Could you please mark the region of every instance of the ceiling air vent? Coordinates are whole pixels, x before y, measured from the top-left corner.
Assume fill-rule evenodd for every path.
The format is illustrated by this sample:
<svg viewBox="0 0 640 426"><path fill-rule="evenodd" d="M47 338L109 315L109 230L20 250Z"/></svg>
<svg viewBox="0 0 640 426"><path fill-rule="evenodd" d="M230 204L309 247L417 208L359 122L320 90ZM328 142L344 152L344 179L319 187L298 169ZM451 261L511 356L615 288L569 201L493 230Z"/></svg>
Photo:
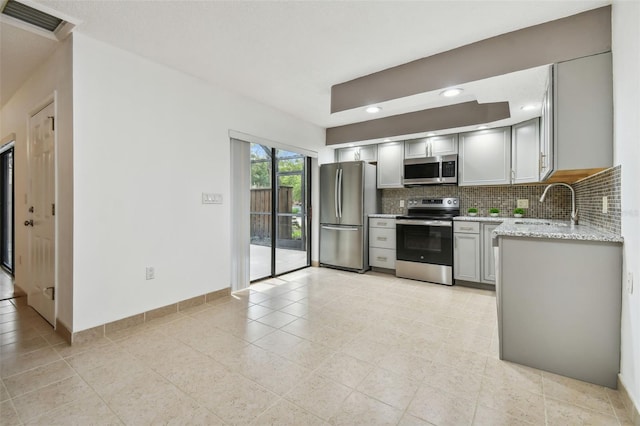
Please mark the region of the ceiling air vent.
<svg viewBox="0 0 640 426"><path fill-rule="evenodd" d="M9 16L13 18L53 33L64 21L61 19L31 7L13 0L8 0L2 12L2 14Z"/></svg>

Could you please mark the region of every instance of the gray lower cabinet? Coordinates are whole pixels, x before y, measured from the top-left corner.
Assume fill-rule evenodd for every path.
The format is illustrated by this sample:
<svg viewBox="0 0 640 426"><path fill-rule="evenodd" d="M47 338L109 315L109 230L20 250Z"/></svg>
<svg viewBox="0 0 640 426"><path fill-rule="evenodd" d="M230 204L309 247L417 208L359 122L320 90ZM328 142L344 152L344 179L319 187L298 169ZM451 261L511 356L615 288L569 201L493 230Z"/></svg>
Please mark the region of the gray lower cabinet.
<svg viewBox="0 0 640 426"><path fill-rule="evenodd" d="M454 222L454 279L475 282L480 282L480 266L481 262L480 247L480 227L478 222Z"/></svg>
<svg viewBox="0 0 640 426"><path fill-rule="evenodd" d="M495 284L496 277L495 276L495 259L492 241L492 231L501 223L481 223L482 235L482 247L481 252L482 262L482 283L491 284Z"/></svg>
<svg viewBox="0 0 640 426"><path fill-rule="evenodd" d="M616 388L620 357L621 298L622 284L622 246L618 243L572 240L499 236L498 241L498 269L496 290L498 309L500 359L513 362L603 386Z"/></svg>
<svg viewBox="0 0 640 426"><path fill-rule="evenodd" d="M493 222L482 222L456 221L454 224L454 278L458 280L495 285L495 270L494 251L492 245L492 231L501 223Z"/></svg>
<svg viewBox="0 0 640 426"><path fill-rule="evenodd" d="M395 270L396 254L396 230L395 219L391 218L383 218L369 217L369 260L370 266L380 268Z"/></svg>

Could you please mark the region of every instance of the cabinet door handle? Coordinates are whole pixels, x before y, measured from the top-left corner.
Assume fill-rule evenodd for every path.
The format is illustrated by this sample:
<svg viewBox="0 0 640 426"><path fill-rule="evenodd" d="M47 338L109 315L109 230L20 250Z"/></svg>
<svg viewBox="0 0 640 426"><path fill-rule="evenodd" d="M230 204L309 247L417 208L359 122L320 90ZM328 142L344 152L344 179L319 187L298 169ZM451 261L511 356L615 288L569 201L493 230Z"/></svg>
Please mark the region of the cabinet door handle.
<svg viewBox="0 0 640 426"><path fill-rule="evenodd" d="M380 226L387 226L387 222L377 222L377 225Z"/></svg>
<svg viewBox="0 0 640 426"><path fill-rule="evenodd" d="M544 155L542 151L540 152L539 167L541 173L546 168L544 164L544 159L545 159L547 155L545 153Z"/></svg>
<svg viewBox="0 0 640 426"><path fill-rule="evenodd" d="M377 260L382 261L387 261L387 257L379 256L377 256Z"/></svg>
<svg viewBox="0 0 640 426"><path fill-rule="evenodd" d="M472 230L475 228L471 227L460 227L461 230Z"/></svg>
<svg viewBox="0 0 640 426"><path fill-rule="evenodd" d="M377 240L382 241L387 241L387 237L377 237Z"/></svg>

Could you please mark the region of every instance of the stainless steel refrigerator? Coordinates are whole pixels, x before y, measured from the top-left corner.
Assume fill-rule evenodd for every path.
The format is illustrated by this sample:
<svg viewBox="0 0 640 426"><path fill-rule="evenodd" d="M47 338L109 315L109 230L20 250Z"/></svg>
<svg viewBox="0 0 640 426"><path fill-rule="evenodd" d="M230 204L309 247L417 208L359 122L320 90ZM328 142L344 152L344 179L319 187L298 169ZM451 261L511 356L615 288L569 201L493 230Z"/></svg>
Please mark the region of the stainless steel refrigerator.
<svg viewBox="0 0 640 426"><path fill-rule="evenodd" d="M320 165L320 264L354 271L363 272L369 269L368 252L368 234L367 225L368 215L377 212L378 202L376 183L376 166L362 161L353 161Z"/></svg>

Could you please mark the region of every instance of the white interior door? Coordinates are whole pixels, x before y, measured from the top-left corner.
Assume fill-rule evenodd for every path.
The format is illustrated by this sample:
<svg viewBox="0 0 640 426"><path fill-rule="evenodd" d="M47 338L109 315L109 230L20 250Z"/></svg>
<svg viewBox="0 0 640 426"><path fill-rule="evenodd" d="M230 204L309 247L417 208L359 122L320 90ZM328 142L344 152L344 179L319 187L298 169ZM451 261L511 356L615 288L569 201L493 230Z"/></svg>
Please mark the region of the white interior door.
<svg viewBox="0 0 640 426"><path fill-rule="evenodd" d="M54 155L55 129L54 104L52 103L30 118L29 127L28 156L29 172L28 217L24 224L28 227L29 266L28 290L28 304L38 311L50 324L55 325L55 227L54 223L55 207L55 175L54 171L55 159Z"/></svg>

